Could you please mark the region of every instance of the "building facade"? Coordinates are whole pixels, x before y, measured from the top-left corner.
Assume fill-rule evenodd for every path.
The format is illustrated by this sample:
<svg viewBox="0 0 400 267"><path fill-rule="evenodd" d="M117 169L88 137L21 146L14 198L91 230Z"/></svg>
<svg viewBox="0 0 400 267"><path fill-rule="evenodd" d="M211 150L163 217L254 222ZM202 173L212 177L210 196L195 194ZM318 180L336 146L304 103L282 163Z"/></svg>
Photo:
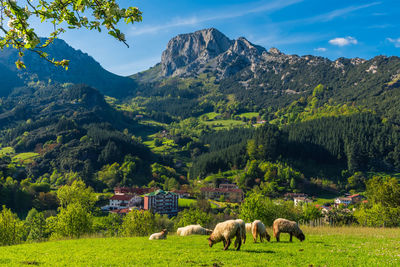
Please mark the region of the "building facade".
<svg viewBox="0 0 400 267"><path fill-rule="evenodd" d="M149 193L144 196L144 210L149 210L155 213L163 214L167 214L169 217L176 216L178 212L178 195L174 193L166 191L160 190L158 190L153 192Z"/></svg>
<svg viewBox="0 0 400 267"><path fill-rule="evenodd" d="M238 203L242 202L244 198L244 194L242 190L237 188L212 188L206 187L200 189L201 191L202 197L206 199L220 200L221 196L222 196L226 199L224 200L234 203Z"/></svg>

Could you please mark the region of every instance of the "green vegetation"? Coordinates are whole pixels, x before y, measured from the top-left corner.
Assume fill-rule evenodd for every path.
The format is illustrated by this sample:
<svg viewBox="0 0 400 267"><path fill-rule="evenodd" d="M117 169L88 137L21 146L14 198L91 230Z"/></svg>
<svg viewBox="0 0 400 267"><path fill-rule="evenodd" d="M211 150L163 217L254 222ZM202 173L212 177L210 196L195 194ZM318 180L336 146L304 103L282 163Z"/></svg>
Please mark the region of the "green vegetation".
<svg viewBox="0 0 400 267"><path fill-rule="evenodd" d="M20 153L16 155L12 158L12 162L21 165L25 165L33 163L34 159L38 157L40 155L37 153L31 152L27 152L25 153Z"/></svg>
<svg viewBox="0 0 400 267"><path fill-rule="evenodd" d="M396 229L378 228L379 229L349 227L343 228L303 228L307 240L301 243L295 239L293 243L287 243L288 236L282 234L281 242L277 244L274 240L270 243L253 243L249 234L245 243L239 252L235 251L232 244L228 251L223 251L221 242L210 249L204 236L198 236L180 237L169 234L167 240L148 240L148 237L117 238L94 238L19 245L0 248L0 264L11 266L27 264L32 264L44 266L65 266L78 265L82 266L137 265L149 266L170 265L178 265L211 266L215 264L225 266L261 266L266 264L277 266L301 266L305 265L322 266L394 266L400 264L400 260L397 256L397 243L400 236L400 231Z"/></svg>

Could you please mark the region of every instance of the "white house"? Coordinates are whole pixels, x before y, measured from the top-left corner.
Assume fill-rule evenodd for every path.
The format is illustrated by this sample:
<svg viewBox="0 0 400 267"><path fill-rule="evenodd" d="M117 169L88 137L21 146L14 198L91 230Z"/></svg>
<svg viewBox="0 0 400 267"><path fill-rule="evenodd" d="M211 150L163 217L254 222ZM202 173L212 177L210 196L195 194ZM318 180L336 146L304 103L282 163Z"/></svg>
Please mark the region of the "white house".
<svg viewBox="0 0 400 267"><path fill-rule="evenodd" d="M294 202L295 207L296 206L306 204L312 203L313 202L312 200L307 198L308 197L295 197L293 198Z"/></svg>
<svg viewBox="0 0 400 267"><path fill-rule="evenodd" d="M339 197L335 199L335 206L341 205L341 204L346 206L350 204L352 204L352 198L348 197Z"/></svg>
<svg viewBox="0 0 400 267"><path fill-rule="evenodd" d="M143 200L143 198L137 195L131 195L126 194L122 195L114 195L114 196L110 198L109 208L113 210L116 209L121 209L125 208L142 206Z"/></svg>

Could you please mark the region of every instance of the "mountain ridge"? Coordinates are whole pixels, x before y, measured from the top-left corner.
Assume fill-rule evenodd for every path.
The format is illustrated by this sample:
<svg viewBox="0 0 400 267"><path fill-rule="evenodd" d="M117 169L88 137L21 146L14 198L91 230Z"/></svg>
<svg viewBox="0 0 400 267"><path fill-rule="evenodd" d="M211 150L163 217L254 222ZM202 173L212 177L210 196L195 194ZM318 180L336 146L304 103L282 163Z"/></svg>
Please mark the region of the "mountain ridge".
<svg viewBox="0 0 400 267"><path fill-rule="evenodd" d="M57 60L66 59L71 60L67 70L55 66L39 57L38 55L27 50L22 60L26 65L27 69L18 70L15 65L15 62L18 58L18 51L12 48L7 48L0 52L0 69L6 70L8 74L4 74L4 71L0 71L0 77L12 75L13 79L8 83L3 85L3 88L0 93L5 96L12 91L12 89L25 83L50 80L62 83L86 84L95 88L104 94L119 97L129 94L136 87L135 82L128 78L116 75L104 69L94 58L80 50L75 49L61 39L57 39L43 51L49 54L49 58L53 58Z"/></svg>

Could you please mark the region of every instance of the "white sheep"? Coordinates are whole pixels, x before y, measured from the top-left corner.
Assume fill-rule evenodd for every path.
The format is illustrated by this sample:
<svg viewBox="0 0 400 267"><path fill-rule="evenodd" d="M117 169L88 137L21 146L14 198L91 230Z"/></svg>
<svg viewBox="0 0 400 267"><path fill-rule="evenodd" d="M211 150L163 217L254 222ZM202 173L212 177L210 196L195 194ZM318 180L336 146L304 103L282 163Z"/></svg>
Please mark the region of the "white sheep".
<svg viewBox="0 0 400 267"><path fill-rule="evenodd" d="M246 238L246 226L245 222L241 219L236 219L235 221L239 223L240 224L241 232L241 240L243 244L245 244ZM234 246L237 247L238 242L238 238L237 240L236 238Z"/></svg>
<svg viewBox="0 0 400 267"><path fill-rule="evenodd" d="M260 242L263 242L263 238L265 238L269 241L268 242L270 241L270 236L267 232L265 225L259 220L255 220L251 225L252 225L251 232L252 230L253 239L256 244L257 240L257 236L261 237L260 238Z"/></svg>
<svg viewBox="0 0 400 267"><path fill-rule="evenodd" d="M241 224L234 220L229 220L224 222L217 224L214 230L208 239L210 248L211 247L218 242L222 241L224 245L224 250L227 250L231 243L231 239L235 237L236 237L236 241L234 242L238 244L238 245L236 250L240 250L241 244L241 235L242 237L241 230Z"/></svg>
<svg viewBox="0 0 400 267"><path fill-rule="evenodd" d="M208 235L212 233L212 230L211 230L204 228L200 225L187 225L189 226L178 228L177 231L177 235L181 236L198 235Z"/></svg>
<svg viewBox="0 0 400 267"><path fill-rule="evenodd" d="M149 238L149 240L153 240L166 239L167 237L167 233L168 233L167 229L163 229L161 232L152 234Z"/></svg>
<svg viewBox="0 0 400 267"><path fill-rule="evenodd" d="M247 223L245 224L246 232L251 233L252 223Z"/></svg>

